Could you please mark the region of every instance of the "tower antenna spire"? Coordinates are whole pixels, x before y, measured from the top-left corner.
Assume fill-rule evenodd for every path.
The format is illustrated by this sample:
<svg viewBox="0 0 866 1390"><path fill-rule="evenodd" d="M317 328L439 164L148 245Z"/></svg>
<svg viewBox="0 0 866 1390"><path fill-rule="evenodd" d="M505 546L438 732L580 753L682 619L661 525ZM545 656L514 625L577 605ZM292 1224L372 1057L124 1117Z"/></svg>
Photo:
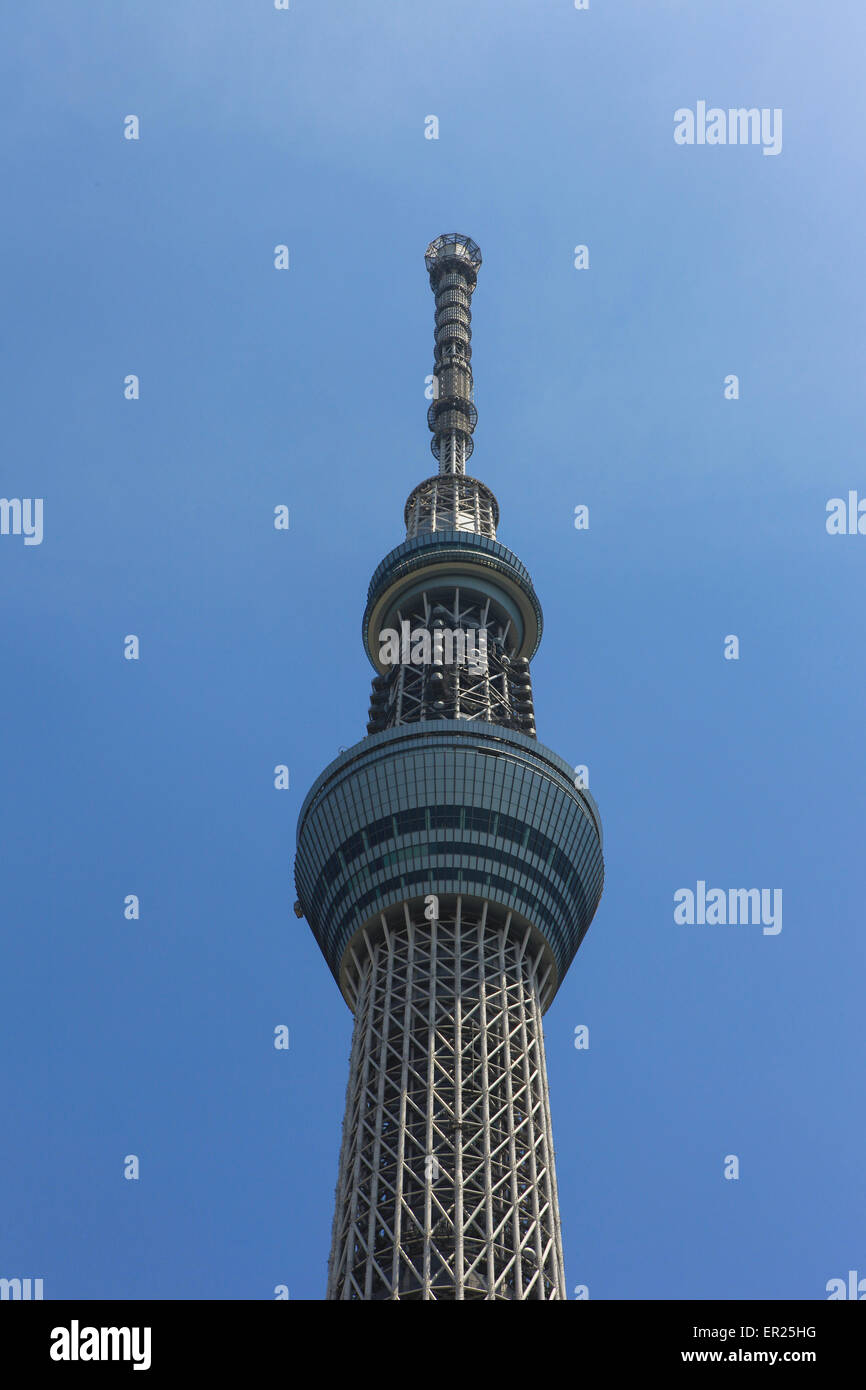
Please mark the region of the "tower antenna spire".
<svg viewBox="0 0 866 1390"><path fill-rule="evenodd" d="M466 465L474 450L473 435L478 420L471 363L471 301L482 259L478 245L469 237L457 232L439 236L427 246L425 261L436 303L433 387L433 398L426 417L432 435L431 450L439 465L439 474L418 484L408 498L404 512L408 541L433 532L468 531L495 540L499 516L498 504L490 487L466 474Z"/></svg>
<svg viewBox="0 0 866 1390"><path fill-rule="evenodd" d="M463 475L474 447L472 437L477 421L477 411L473 399L473 378L471 366L471 300L482 259L480 249L472 239L457 232L438 236L427 248L425 260L435 301L434 399L428 411L428 425L433 434L431 449L439 464L441 475Z"/></svg>

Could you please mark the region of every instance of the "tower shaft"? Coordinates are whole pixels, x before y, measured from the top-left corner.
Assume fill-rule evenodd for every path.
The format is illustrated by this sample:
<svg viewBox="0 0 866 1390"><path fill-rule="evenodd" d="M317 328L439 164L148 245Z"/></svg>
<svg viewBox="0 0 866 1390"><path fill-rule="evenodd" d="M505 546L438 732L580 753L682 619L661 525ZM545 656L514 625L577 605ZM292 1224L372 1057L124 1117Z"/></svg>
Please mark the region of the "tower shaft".
<svg viewBox="0 0 866 1390"><path fill-rule="evenodd" d="M565 1293L541 1018L539 974L549 967L525 930L514 929L510 915L488 901L466 906L459 897L429 921L415 904L392 910L367 931L350 981L355 1003L355 1022L328 1285L330 1299L562 1299Z"/></svg>

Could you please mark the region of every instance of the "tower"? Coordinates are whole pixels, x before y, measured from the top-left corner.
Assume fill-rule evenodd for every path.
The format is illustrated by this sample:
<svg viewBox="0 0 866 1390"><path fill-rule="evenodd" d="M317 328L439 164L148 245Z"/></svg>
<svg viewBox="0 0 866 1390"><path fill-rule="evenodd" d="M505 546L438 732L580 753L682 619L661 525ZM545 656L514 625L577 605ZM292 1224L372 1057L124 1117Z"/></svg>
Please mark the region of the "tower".
<svg viewBox="0 0 866 1390"><path fill-rule="evenodd" d="M482 254L470 237L447 233L428 246L425 260L436 304L433 397L427 416L439 473L415 486L405 506L406 539L386 556L372 575L363 622L364 649L375 668L366 737L343 753L316 779L300 810L295 871L299 914L306 917L355 1019L327 1289L328 1299L562 1299L565 1289L542 1020L594 915L603 888L601 825L593 799L576 785L570 764L537 741L529 666L542 634L541 608L525 565L495 537L500 513L491 489L466 473L476 423L471 362L471 304Z"/></svg>

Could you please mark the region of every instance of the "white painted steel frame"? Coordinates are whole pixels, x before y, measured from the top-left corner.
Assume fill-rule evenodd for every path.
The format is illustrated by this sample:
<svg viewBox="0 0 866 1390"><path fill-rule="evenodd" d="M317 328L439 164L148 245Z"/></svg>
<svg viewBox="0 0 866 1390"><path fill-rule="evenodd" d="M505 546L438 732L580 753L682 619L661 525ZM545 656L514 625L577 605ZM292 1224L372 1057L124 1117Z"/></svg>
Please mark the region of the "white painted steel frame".
<svg viewBox="0 0 866 1390"><path fill-rule="evenodd" d="M530 948L529 930L514 931L510 913L493 904L457 900L438 920L426 921L422 899L392 911L364 933L362 951L355 954L352 981L355 1023L337 1192L327 1296L331 1300L561 1299L566 1297L541 1014L547 966Z"/></svg>

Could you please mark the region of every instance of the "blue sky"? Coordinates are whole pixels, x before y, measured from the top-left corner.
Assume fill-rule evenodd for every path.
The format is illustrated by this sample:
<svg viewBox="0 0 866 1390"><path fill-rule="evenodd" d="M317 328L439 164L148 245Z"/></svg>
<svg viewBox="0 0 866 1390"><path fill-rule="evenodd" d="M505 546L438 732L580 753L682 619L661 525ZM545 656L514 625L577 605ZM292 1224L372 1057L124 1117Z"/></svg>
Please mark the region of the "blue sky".
<svg viewBox="0 0 866 1390"><path fill-rule="evenodd" d="M4 212L4 496L45 499L42 545L0 535L3 608L3 1033L0 1276L43 1277L46 1298L268 1299L284 1283L293 1299L323 1296L352 1020L305 925L291 914L295 821L308 785L339 750L364 736L370 672L359 627L369 575L402 534L403 501L433 465L425 421L433 306L422 257L430 238L455 229L475 238L485 256L472 311L478 429L472 466L501 502L500 538L530 567L545 612L545 638L532 668L539 739L589 773L605 827L606 887L596 919L545 1022L567 1278L597 1298L824 1298L828 1279L866 1270L863 1159L864 536L828 536L826 501L866 487L863 459L863 7L787 0L570 5L569 0L420 4L182 0L62 7L36 0L0 18ZM697 104L782 109L783 151L674 144L674 111ZM673 893L696 883L783 890L783 930L675 924ZM273 790L275 764L290 766L290 790ZM275 1025L290 1027L289 1052L273 1050ZM278 503L291 508L288 533L271 526ZM140 661L122 659L128 633L140 636ZM125 1155L139 1155L140 1181L123 1179ZM140 400L123 399L126 374L140 376ZM725 635L739 635L740 660L723 659ZM122 915L128 893L141 896L140 921ZM273 248L290 247L290 270L273 269ZM140 117L140 140L122 138L126 115ZM589 246L590 269L574 270L574 245ZM739 1156L740 1179L723 1179L725 1155ZM589 1025L589 1050L574 1050L575 1025ZM589 530L572 526L579 503L590 508Z"/></svg>

